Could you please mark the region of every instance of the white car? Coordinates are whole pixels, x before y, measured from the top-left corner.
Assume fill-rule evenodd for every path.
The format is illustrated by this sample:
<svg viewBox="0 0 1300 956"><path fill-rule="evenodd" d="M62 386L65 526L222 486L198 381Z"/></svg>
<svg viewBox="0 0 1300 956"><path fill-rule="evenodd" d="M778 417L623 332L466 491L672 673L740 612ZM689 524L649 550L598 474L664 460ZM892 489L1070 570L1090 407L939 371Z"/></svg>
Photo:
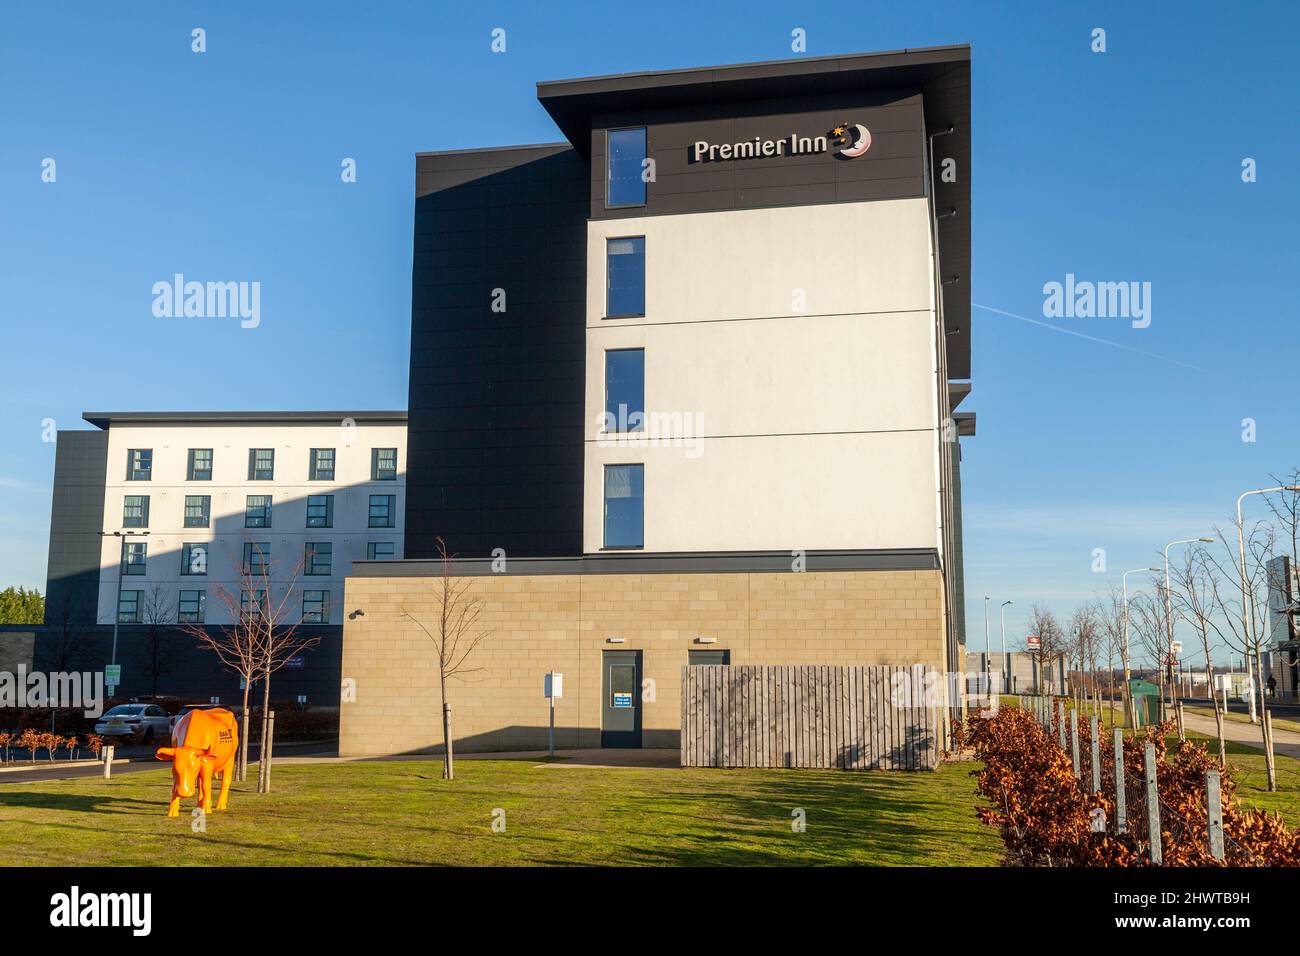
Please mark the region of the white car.
<svg viewBox="0 0 1300 956"><path fill-rule="evenodd" d="M136 743L150 744L156 739L166 740L170 738L171 718L160 706L152 704L125 704L110 708L95 724L94 733L101 736L119 738Z"/></svg>

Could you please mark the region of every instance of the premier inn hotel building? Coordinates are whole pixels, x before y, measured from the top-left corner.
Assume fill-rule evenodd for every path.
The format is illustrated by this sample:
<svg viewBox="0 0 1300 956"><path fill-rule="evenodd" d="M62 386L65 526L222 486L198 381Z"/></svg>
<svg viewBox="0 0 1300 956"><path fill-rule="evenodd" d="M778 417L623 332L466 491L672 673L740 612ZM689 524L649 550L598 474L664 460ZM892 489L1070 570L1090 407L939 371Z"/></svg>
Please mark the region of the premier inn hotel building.
<svg viewBox="0 0 1300 956"><path fill-rule="evenodd" d="M345 587L341 753L359 756L441 748L439 676L434 643L442 571L437 539L455 555L449 572L481 606L480 642L449 691L455 745L465 751L544 749L549 721L543 674L565 675L555 715L557 747L677 747L683 669L693 664L918 664L954 672L964 659L959 440L974 433L974 414L956 411L970 390L970 64L966 46L543 82L537 94L564 141L417 155L404 560L355 561Z"/></svg>

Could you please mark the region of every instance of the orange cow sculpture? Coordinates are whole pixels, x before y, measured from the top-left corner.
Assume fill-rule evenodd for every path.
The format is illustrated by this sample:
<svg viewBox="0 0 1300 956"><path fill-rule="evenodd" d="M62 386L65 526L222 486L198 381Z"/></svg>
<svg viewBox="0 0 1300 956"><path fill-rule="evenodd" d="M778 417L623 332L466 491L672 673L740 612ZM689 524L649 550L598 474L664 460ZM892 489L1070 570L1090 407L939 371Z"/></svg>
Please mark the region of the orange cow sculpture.
<svg viewBox="0 0 1300 956"><path fill-rule="evenodd" d="M159 748L156 753L157 760L172 760L173 790L167 816L178 817L181 799L197 795L197 801L205 813L212 813L212 778L219 772L222 776L221 788L216 806L217 810L226 810L234 758L238 747L238 724L232 712L222 708L189 711L177 722L172 732L172 746Z"/></svg>

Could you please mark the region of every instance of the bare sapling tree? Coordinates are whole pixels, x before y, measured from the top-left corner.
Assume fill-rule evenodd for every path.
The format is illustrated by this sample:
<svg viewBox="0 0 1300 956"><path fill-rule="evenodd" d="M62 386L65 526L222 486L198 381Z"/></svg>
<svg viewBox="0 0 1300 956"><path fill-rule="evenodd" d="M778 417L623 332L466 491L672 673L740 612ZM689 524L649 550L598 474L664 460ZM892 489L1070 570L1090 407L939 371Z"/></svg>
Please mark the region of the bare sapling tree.
<svg viewBox="0 0 1300 956"><path fill-rule="evenodd" d="M1095 605L1090 602L1074 609L1067 629L1072 636L1073 651L1072 655L1078 666L1078 685L1075 691L1076 700L1080 707L1095 697L1097 644L1100 638L1100 626Z"/></svg>
<svg viewBox="0 0 1300 956"><path fill-rule="evenodd" d="M1226 763L1226 744L1224 732L1224 719L1218 695L1214 692L1213 676L1214 672L1210 635L1218 636L1218 629L1211 622L1213 611L1211 578L1213 570L1204 548L1198 546L1185 551L1182 564L1171 568L1171 595L1175 613L1189 624L1197 635L1205 661L1209 694L1214 710L1220 767Z"/></svg>
<svg viewBox="0 0 1300 956"><path fill-rule="evenodd" d="M142 596L140 607L141 621L144 626L143 643L138 647L136 655L143 674L149 681L151 694L156 696L159 692L159 680L172 671L174 646L167 630L177 619L175 604L171 602L167 589L155 582Z"/></svg>
<svg viewBox="0 0 1300 956"><path fill-rule="evenodd" d="M260 631L251 609L241 601L241 595L252 589L253 580L244 571L242 563L236 562L235 569L238 586L233 589L220 582L209 589L220 615L227 623L206 626L202 621L207 612L197 614L198 620L182 622L181 627L203 648L214 654L223 667L240 678L243 695L240 716L240 738L235 769L235 780L246 780L248 756L249 698L259 663L258 646ZM196 558L206 567L206 552L200 552Z"/></svg>
<svg viewBox="0 0 1300 956"><path fill-rule="evenodd" d="M1130 669L1129 649L1125 631L1125 612L1123 592L1119 586L1111 585L1108 594L1098 600L1096 605L1100 632L1105 645L1108 665L1109 696L1112 726L1117 726L1115 719L1115 699L1114 660L1118 658L1122 668L1121 673L1127 677ZM1131 728L1133 724L1127 681L1123 681L1120 691L1125 721Z"/></svg>
<svg viewBox="0 0 1300 956"><path fill-rule="evenodd" d="M1257 704L1262 717L1259 723L1264 747L1269 791L1276 790L1276 773L1267 703L1262 680L1262 646L1266 632L1269 582L1269 560L1274 551L1275 531L1269 523L1257 522L1251 526L1238 528L1234 517L1231 533L1217 527L1213 530L1220 547L1205 550L1212 614L1207 621L1229 648L1240 651L1247 662L1253 662L1253 674L1247 686L1252 706Z"/></svg>
<svg viewBox="0 0 1300 956"><path fill-rule="evenodd" d="M480 627L484 604L475 592L473 579L454 575L454 555L450 554L443 539L438 537L436 544L441 563L441 575L433 590L432 610L435 620L428 626L404 608L401 614L416 625L433 643L438 666L444 749L443 779L454 780L453 738L451 731L451 706L448 694L448 681L463 678L482 669L467 666L471 655L490 634Z"/></svg>
<svg viewBox="0 0 1300 956"><path fill-rule="evenodd" d="M1043 694L1052 694L1053 681L1049 677L1054 662L1060 660L1068 651L1065 634L1053 613L1041 605L1036 603L1032 606L1028 624L1029 633L1040 638L1036 647L1025 646L1028 652L1035 663L1037 672L1038 693Z"/></svg>
<svg viewBox="0 0 1300 956"><path fill-rule="evenodd" d="M304 609L297 585L310 555L305 554L293 562L273 562L260 544L250 543L246 549L244 575L251 586L243 589L241 604L247 609L256 637L256 674L262 681L263 702L259 754L258 793L270 793L273 755L273 715L270 704L272 676L304 652L318 645L321 637L301 633ZM279 566L288 569L282 574L275 573Z"/></svg>
<svg viewBox="0 0 1300 956"><path fill-rule="evenodd" d="M1165 597L1162 580L1154 579L1152 583L1152 593L1140 593L1129 597L1129 622L1130 636L1141 650L1142 658L1153 663L1156 674L1156 682L1161 703L1165 705L1168 688L1167 670L1169 666L1170 654Z"/></svg>

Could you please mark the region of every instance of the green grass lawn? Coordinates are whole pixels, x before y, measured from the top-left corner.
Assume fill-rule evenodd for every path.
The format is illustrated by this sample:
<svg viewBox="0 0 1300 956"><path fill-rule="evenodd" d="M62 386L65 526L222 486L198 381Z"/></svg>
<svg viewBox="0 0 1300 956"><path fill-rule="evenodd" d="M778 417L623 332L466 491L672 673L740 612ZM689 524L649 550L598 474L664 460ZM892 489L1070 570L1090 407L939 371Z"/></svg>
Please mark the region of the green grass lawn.
<svg viewBox="0 0 1300 956"><path fill-rule="evenodd" d="M369 762L276 767L273 794L257 796L251 781L233 786L229 811L208 816L206 833L192 833L189 800L176 820L165 817L171 779L169 767L114 777L0 785L0 861L7 865L547 865L997 865L1002 851L998 833L977 821L972 762L949 764L934 773L540 767L532 761L476 760L458 762L456 781L444 782L435 761ZM792 810L806 811L806 832L792 832ZM505 810L506 831L492 832L495 808Z"/></svg>

